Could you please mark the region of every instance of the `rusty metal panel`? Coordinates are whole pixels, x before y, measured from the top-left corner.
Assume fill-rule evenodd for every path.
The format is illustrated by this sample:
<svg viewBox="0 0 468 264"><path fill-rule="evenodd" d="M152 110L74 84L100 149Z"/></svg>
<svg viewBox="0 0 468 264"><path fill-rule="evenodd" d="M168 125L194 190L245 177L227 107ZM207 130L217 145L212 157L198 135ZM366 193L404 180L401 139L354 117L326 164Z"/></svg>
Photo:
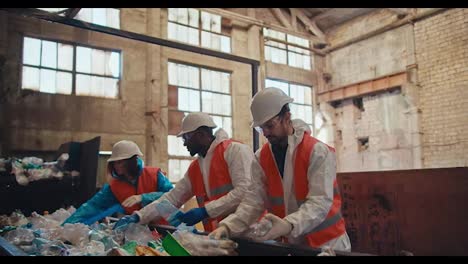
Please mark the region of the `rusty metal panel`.
<svg viewBox="0 0 468 264"><path fill-rule="evenodd" d="M384 255L396 255L402 250L410 251L416 255L468 255L468 228L466 224L468 217L468 168L442 168L437 169L403 170L393 171L338 173L338 180L343 199L342 211L346 221L347 230L351 240L353 251Z"/></svg>

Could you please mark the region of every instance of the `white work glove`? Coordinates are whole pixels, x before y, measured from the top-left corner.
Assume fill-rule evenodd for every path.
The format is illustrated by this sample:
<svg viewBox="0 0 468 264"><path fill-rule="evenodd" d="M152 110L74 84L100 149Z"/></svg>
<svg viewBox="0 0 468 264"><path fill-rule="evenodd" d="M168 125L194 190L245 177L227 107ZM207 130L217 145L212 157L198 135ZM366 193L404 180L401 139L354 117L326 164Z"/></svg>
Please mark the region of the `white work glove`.
<svg viewBox="0 0 468 264"><path fill-rule="evenodd" d="M142 196L140 195L135 195L131 196L122 202L122 206L125 207L130 207L141 202L142 200Z"/></svg>
<svg viewBox="0 0 468 264"><path fill-rule="evenodd" d="M282 236L286 236L291 232L292 228L293 227L291 223L273 214L269 213L264 216L264 217L272 222L272 227L265 235L261 237L257 237L256 241L257 240L260 241L273 240L278 238Z"/></svg>
<svg viewBox="0 0 468 264"><path fill-rule="evenodd" d="M208 236L214 239L220 239L229 238L230 233L228 227L225 225L221 224L220 226L211 232Z"/></svg>

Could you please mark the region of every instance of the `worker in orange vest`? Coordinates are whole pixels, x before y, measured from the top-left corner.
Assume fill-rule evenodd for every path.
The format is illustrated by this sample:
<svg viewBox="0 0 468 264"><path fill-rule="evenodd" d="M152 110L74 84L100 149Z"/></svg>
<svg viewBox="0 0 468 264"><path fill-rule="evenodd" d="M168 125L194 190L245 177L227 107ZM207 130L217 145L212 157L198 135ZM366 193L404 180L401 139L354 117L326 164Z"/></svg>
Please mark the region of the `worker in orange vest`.
<svg viewBox="0 0 468 264"><path fill-rule="evenodd" d="M211 116L204 113L197 112L188 114L182 121L182 130L177 136L183 138L184 143L191 156L198 155L197 159L192 161L183 178L177 182L176 187L156 201L140 210L135 212L138 222L144 224L150 221L159 219L164 216L158 210L157 204L163 200L167 200L176 207L179 208L195 195L199 207L190 210L184 213L180 212L174 218L171 224L176 226L182 222L190 226L202 221L205 231L213 231L218 225L219 221L236 210L250 183L250 173L251 163L254 158L253 152L249 146L233 140L229 138L225 130L221 128L213 135L213 129L217 127ZM117 226L128 223L128 220L122 220Z"/></svg>
<svg viewBox="0 0 468 264"><path fill-rule="evenodd" d="M128 140L123 140L114 144L111 157L107 160L108 164L107 171L109 180L109 184L105 184L102 189L89 200L78 208L64 223L75 223L80 222L86 224L91 224L115 213L121 213L130 214L157 199L174 187L159 168L144 166L144 162L141 158L143 155L136 143Z"/></svg>
<svg viewBox="0 0 468 264"><path fill-rule="evenodd" d="M316 248L322 248L329 247L336 250L351 251L351 244L345 229L345 223L341 213L341 198L336 180L336 158L334 149L321 142L312 136L309 126L303 121L299 119L292 120L289 106L294 100L278 88L267 88L255 94L250 105L253 118L253 126L267 138L268 142L255 153L256 158L252 163L252 182L251 187L236 212L220 222L220 227L209 235L215 238L228 237L232 235L244 235L249 228L266 209L270 212L263 217L272 224L267 233L254 239L261 241L276 239L293 244L306 245Z"/></svg>

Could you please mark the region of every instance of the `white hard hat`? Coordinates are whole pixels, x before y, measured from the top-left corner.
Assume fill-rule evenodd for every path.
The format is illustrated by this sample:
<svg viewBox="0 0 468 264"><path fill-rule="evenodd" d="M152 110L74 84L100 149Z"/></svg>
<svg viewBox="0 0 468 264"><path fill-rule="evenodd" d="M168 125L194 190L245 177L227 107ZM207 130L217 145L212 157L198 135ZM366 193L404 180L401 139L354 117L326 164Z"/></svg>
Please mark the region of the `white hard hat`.
<svg viewBox="0 0 468 264"><path fill-rule="evenodd" d="M135 155L142 157L143 155L136 143L133 142L128 140L123 140L114 144L112 151L112 155L111 156L107 161L108 162L127 159L132 157Z"/></svg>
<svg viewBox="0 0 468 264"><path fill-rule="evenodd" d="M211 128L215 128L217 127L213 120L211 116L205 113L200 112L196 112L194 113L190 113L182 119L182 131L176 136L180 138L183 134L194 131L200 127L202 126L206 126Z"/></svg>
<svg viewBox="0 0 468 264"><path fill-rule="evenodd" d="M252 127L256 127L261 125L266 122L270 119L277 115L285 104L290 103L294 101L294 99L285 94L280 88L269 87L262 90L256 93L252 99L251 106L250 106L253 119Z"/></svg>

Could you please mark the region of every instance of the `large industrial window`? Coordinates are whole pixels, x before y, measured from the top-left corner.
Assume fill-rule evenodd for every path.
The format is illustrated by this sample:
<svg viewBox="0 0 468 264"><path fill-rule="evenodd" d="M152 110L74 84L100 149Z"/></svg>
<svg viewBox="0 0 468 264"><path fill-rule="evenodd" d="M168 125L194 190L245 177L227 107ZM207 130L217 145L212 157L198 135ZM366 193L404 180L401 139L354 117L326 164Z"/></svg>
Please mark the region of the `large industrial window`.
<svg viewBox="0 0 468 264"><path fill-rule="evenodd" d="M115 8L81 8L74 18L80 20L104 26L120 29L120 10ZM64 16L64 11L69 8L37 8L48 12L57 13L62 16Z"/></svg>
<svg viewBox="0 0 468 264"><path fill-rule="evenodd" d="M75 19L81 20L92 23L113 28L120 29L120 10L115 8L82 8L74 18Z"/></svg>
<svg viewBox="0 0 468 264"><path fill-rule="evenodd" d="M120 52L118 51L99 49L68 43L52 41L28 37L24 37L23 50L22 85L22 89L28 89L46 93L91 96L111 98L118 98L118 89L120 77Z"/></svg>
<svg viewBox="0 0 468 264"><path fill-rule="evenodd" d="M266 79L266 87L273 87L278 88L282 90L288 95L294 99L294 103L290 103L290 110L292 115L292 119L301 119L307 123L310 127L313 134L314 133L313 106L313 94L312 87L297 84L289 83L289 82L270 79Z"/></svg>
<svg viewBox="0 0 468 264"><path fill-rule="evenodd" d="M176 40L181 42L229 53L231 52L231 40L227 32L224 32L222 25L222 16L217 15L191 8L168 8L168 39Z"/></svg>
<svg viewBox="0 0 468 264"><path fill-rule="evenodd" d="M311 69L311 55L309 49L310 44L309 40L266 28L263 28L263 33L265 41L265 59L274 63L285 64L294 67L309 70Z"/></svg>
<svg viewBox="0 0 468 264"><path fill-rule="evenodd" d="M217 126L216 130L222 127L232 138L232 110L231 106L230 73L226 72L173 62L168 62L169 85L168 94L169 116L168 150L169 158L169 177L172 182L176 182L183 177L190 163L193 159L187 150L183 145L182 139L175 137L180 131L182 117L191 112L202 112L209 113L213 118Z"/></svg>

